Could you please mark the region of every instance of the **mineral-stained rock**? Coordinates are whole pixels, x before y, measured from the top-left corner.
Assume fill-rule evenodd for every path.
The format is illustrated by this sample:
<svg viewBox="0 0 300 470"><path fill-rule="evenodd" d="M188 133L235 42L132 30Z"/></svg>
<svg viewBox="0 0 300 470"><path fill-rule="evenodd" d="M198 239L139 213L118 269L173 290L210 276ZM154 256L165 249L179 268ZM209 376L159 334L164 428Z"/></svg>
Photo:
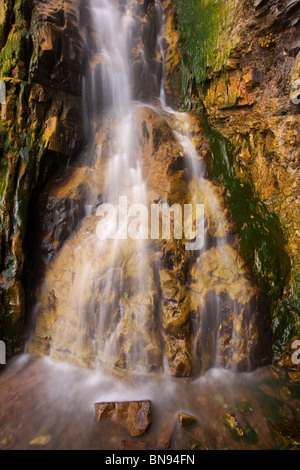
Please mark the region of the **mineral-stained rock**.
<svg viewBox="0 0 300 470"><path fill-rule="evenodd" d="M300 372L300 343L299 336L294 336L284 347L282 351L281 357L278 358L278 365Z"/></svg>
<svg viewBox="0 0 300 470"><path fill-rule="evenodd" d="M97 237L97 206L103 202L108 185L106 169L120 145L113 132L117 125L113 117L104 116L95 123L95 148L89 161L83 164L81 156L75 168L70 166L63 177L46 187L40 210L42 230L36 257L51 262L37 291L38 302L35 332L30 347L31 352L39 354L50 353L52 357L94 367L100 362L124 369L142 368L148 372L161 371L166 356L168 374L185 378L217 365L243 370L268 362L270 358L270 332L267 309L261 309L260 292L242 258L234 224L222 191L215 182L205 179L205 164L212 160L202 121L198 116L169 112L159 106L137 104L131 110L136 132L134 145L140 161L149 204L160 204L169 209L171 205L203 204L205 208L205 243L198 254L185 248L195 223L193 219L180 239L174 236L175 214L164 215L170 226L170 235L145 240L142 247L132 240L102 240ZM60 78L69 83L65 64L70 63L77 85L77 60L83 56L74 12L78 5L59 5L66 14L60 15L54 6L44 12L37 6L37 17L42 16L46 24L36 26L43 41L40 49L36 51L34 66L44 68L53 55L60 57L51 77L41 72L41 79L31 91L35 116L47 116L41 130L46 147L53 153L72 141L76 147L80 141L67 132L61 132L61 124L77 117L76 104L65 92L52 94L50 85ZM156 74L161 66L159 57L154 53L158 43L153 40L155 29L148 28L155 12L153 1L137 3L137 27L133 32L132 60L137 67L140 88L135 87L134 94L139 98L150 99L155 90L155 84L144 83L140 76L140 68L146 57L150 72ZM167 41L166 70L167 80L178 64L178 35L172 36L172 22L174 18L171 2L162 3L169 15L165 29ZM94 72L106 65L98 54L91 25L88 29L89 54ZM188 132L197 152L192 164L187 161L184 140L189 124ZM68 50L63 33L69 28L74 29L74 40ZM260 78L250 69L246 81L252 86ZM123 179L120 183L119 194L126 194L128 182ZM204 170L200 177L191 169L195 165ZM242 86L238 98L248 96ZM172 43L175 50L169 50ZM232 91L233 101L237 99Z"/></svg>
<svg viewBox="0 0 300 470"><path fill-rule="evenodd" d="M46 350L55 358L93 367L100 361L115 367L131 369L141 366L148 372L162 370L164 354L168 362L167 371L171 376L187 377L217 365L233 367L239 370L250 369L268 361L270 344L268 318L268 311L260 305L260 294L240 253L238 242L228 209L215 184L203 179L197 182L187 167L182 147L175 137L178 131L184 132L185 123L180 116L175 120L174 115L146 106L138 106L134 112L137 134L137 141L150 204L168 200L168 204L205 203L205 245L196 257L193 251L185 250L186 239L174 239L171 229L170 239L146 240L140 248L133 239L122 240L117 244L112 240L99 240L96 235L98 217L94 214L106 189L105 169L107 164L107 141L110 127L114 128L115 123L106 121L97 136L98 149L93 164L70 168L65 176L46 188L44 209L41 209L43 228L41 251L50 254L52 262L38 291L39 307L34 335L30 347L31 353L44 354ZM200 120L193 116L190 120L192 138L199 153L198 160L210 159ZM227 243L216 245L216 239L226 239ZM90 206L90 211L82 218L82 210ZM52 206L58 209L53 216ZM111 148L115 145L111 136ZM172 215L169 223L173 227ZM259 343L263 334L263 344ZM67 237L73 228L74 233Z"/></svg>
<svg viewBox="0 0 300 470"><path fill-rule="evenodd" d="M198 420L194 417L188 414L181 412L178 413L178 418L180 426L182 427L186 427L196 423L197 421Z"/></svg>
<svg viewBox="0 0 300 470"><path fill-rule="evenodd" d="M299 113L300 45L300 4L296 1L265 0L256 2L228 1L224 10L224 22L219 22L220 27L216 33L220 35L212 54L213 60L207 64L205 86L196 86L197 77L192 75L192 86L186 90L193 108L200 109L203 105L210 125L228 139L232 153L232 165L242 186L249 185L259 200L267 205L268 209L278 215L285 237L280 243L282 249L279 254L270 253L270 258L274 256L273 272L270 276L269 256L262 255L255 262L254 270L264 278L269 276L272 300L285 292L285 300L291 305L274 315L274 342L281 348L282 330L300 332L299 312L299 300L296 294L299 290L300 254L299 248L300 236L300 174L299 169L300 117ZM171 91L178 89L181 77L167 59L167 86L171 80L177 80ZM260 248L263 236L247 235L253 245L252 253ZM180 63L177 49L169 38L167 58L177 56L176 64ZM185 30L189 21L188 14L184 11L184 18L176 18L178 30ZM184 38L179 44L182 49L184 63L188 62L189 72L195 73L191 64L185 54ZM167 38L171 37L176 45L175 20L173 26L167 30ZM292 273L286 267L286 257L281 257L284 249L291 259ZM201 41L194 40L195 60L199 52ZM164 4L174 12L174 2L165 0ZM193 30L195 22L190 18L189 35ZM204 19L203 30L207 27ZM242 233L246 227L242 225Z"/></svg>
<svg viewBox="0 0 300 470"><path fill-rule="evenodd" d="M131 436L141 436L145 434L149 428L152 422L151 411L151 401L133 401L131 402L103 402L94 404L96 418L99 422L107 419L115 423L123 425L126 427Z"/></svg>
<svg viewBox="0 0 300 470"><path fill-rule="evenodd" d="M138 442L122 440L120 446L120 450L131 450L129 451L136 450L146 450L146 443L144 442L138 441Z"/></svg>
<svg viewBox="0 0 300 470"><path fill-rule="evenodd" d="M223 416L221 417L221 421L224 425L224 426L228 428L234 437L239 438L243 438L244 434L244 431L238 422L233 412L228 412Z"/></svg>
<svg viewBox="0 0 300 470"><path fill-rule="evenodd" d="M272 424L272 429L274 433L276 441L281 449L287 450L300 447L300 427L299 422L293 421L287 421L277 424Z"/></svg>
<svg viewBox="0 0 300 470"><path fill-rule="evenodd" d="M242 439L246 442L253 444L257 442L258 439L256 431L248 424L241 426L241 425L236 417L234 412L229 412L219 418L224 426L228 429L233 437L237 440Z"/></svg>
<svg viewBox="0 0 300 470"><path fill-rule="evenodd" d="M80 10L82 6L81 0L52 2L38 1L30 2L0 1L0 76L6 90L6 102L0 105L1 203L0 228L1 247L0 254L0 296L1 300L0 323L0 337L6 341L8 355L18 352L21 345L28 285L24 274L27 228L31 232L29 237L33 244L36 236L34 219L36 208L35 203L40 188L49 179L49 174L74 156L83 142L84 134L81 93L82 64L85 46L84 41L84 29L80 25ZM31 252L25 269L29 270L33 257ZM31 196L35 190L35 197Z"/></svg>
<svg viewBox="0 0 300 470"><path fill-rule="evenodd" d="M299 382L300 382L300 371L297 372L291 371L288 372L289 377L292 381Z"/></svg>

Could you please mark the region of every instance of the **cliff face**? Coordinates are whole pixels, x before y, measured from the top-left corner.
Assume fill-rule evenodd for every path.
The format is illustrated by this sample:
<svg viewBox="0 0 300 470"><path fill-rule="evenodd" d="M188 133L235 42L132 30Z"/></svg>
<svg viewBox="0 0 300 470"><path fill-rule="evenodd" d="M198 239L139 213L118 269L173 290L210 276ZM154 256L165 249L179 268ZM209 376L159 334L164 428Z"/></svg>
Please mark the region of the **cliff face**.
<svg viewBox="0 0 300 470"><path fill-rule="evenodd" d="M89 113L95 132L88 149L61 176L47 186L41 196L40 225L42 229L37 258L46 261L44 281L38 285L35 329L29 352L92 367L101 363L128 370L138 367L147 372L163 370L174 376L189 376L204 372L215 365L241 370L249 370L271 361L271 347L269 312L246 264L240 255L240 247L227 205L218 184L213 184L204 178L204 161L211 162L209 143L203 131L203 121L196 115L171 112L159 101L162 63L159 32L160 10L155 9L155 2L131 1L130 53L123 69L129 68L134 101L126 101L125 117L118 114L117 107L111 112L110 87L101 88L101 77L108 77L118 92L118 83L114 82L114 69L110 64L120 63L119 42L110 52L110 61L104 60L103 43L113 44L114 37L105 35L98 23L91 21L87 40L90 45L86 88L89 99ZM199 253L185 248L186 239L172 237L164 240L149 237L144 240L99 240L97 236L98 210L103 202L118 204L118 194L136 201L140 175L135 173L135 165L139 166L143 181L143 191L138 193L138 201L147 201L149 215L151 204L173 205L205 204L205 243ZM101 20L107 15L117 30L120 18L108 3L102 2ZM125 94L127 80L124 72L120 91ZM96 25L103 34L98 47Z"/></svg>
<svg viewBox="0 0 300 470"><path fill-rule="evenodd" d="M96 367L99 362L123 369L131 369L138 365L148 372L166 369L171 376L186 377L204 372L215 365L240 371L252 369L272 361L269 313L260 290L254 282L246 264L240 255L240 247L227 205L217 185L203 179L199 180L187 169L183 149L173 134L185 128L184 117L179 120L167 112L141 105L132 111L137 131L135 148L138 153L146 183L149 202L167 201L171 204L205 204L205 246L199 256L185 248L185 239L152 240L148 239L139 244L134 240L99 240L96 235L98 222L97 207L104 200L109 182L107 169L112 159L110 146L118 145L118 139L112 133L117 124L108 117L97 132L94 161L73 166L48 186L44 195L45 203L42 211L43 229L40 246L41 258L52 259L37 293L38 305L34 332L29 351L37 355L49 355L53 358L71 362L87 367ZM191 115L189 119L189 131L198 155L199 163L210 159L209 146L198 117ZM84 212L84 207L89 207L89 213L74 228L74 223Z"/></svg>
<svg viewBox="0 0 300 470"><path fill-rule="evenodd" d="M1 172L0 195L1 206L0 221L0 300L0 326L1 336L7 343L10 355L18 350L23 324L26 301L24 294L24 287L28 280L28 273L24 272L24 263L26 248L33 236L33 227L28 221L34 222L34 207L36 194L48 179L50 174L75 154L81 146L84 136L81 97L81 80L84 51L84 32L80 1L59 1L53 2L43 1L33 2L25 0L16 1L8 0L0 0L0 75L2 95L0 130L0 158Z"/></svg>
<svg viewBox="0 0 300 470"><path fill-rule="evenodd" d="M250 193L245 190L251 188L251 197L259 203L255 208L250 208L248 217L242 216L243 208L235 217L244 250L260 283L273 303L274 317L274 339L278 347L294 334L299 332L300 250L300 209L299 132L300 26L300 1L271 0L241 1L234 2L221 0L215 2L214 10L210 10L211 1L202 2L201 11L198 2L164 2L171 12L173 26L178 30L169 34L169 57L167 79L169 86L170 102L182 103L190 108L204 112L211 126L227 139L231 152L233 176L240 187L240 192L233 191L232 176L226 169L216 169L218 159L216 154L214 174L223 185L228 198L238 206L241 198L250 198ZM270 213L277 216L276 227L267 225ZM202 43L192 31L197 28L198 37L202 33ZM275 299L281 299L275 307ZM179 93L181 83L183 96ZM285 255L284 250L288 254L290 262Z"/></svg>

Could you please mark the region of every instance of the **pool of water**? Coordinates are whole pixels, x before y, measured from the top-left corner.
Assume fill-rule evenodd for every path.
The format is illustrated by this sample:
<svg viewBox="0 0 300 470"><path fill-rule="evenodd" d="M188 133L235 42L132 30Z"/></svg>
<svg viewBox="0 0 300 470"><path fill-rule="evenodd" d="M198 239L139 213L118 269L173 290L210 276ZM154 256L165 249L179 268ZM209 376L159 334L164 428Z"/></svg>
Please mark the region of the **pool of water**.
<svg viewBox="0 0 300 470"><path fill-rule="evenodd" d="M300 383L291 379L287 370L269 366L250 373L237 374L221 369L213 369L195 380L173 379L163 375L145 377L113 374L106 370L90 370L54 361L47 358L38 358L28 355L21 355L10 360L0 374L0 449L92 449L119 450L123 440L136 443L149 450L168 448L177 450L200 449L220 450L225 449L263 449L296 448L300 444L298 423L300 407ZM98 401L121 401L150 399L152 403L152 427L143 437L132 438L124 427L106 421L97 423L93 404ZM184 412L196 417L197 422L186 428L180 428L177 413Z"/></svg>

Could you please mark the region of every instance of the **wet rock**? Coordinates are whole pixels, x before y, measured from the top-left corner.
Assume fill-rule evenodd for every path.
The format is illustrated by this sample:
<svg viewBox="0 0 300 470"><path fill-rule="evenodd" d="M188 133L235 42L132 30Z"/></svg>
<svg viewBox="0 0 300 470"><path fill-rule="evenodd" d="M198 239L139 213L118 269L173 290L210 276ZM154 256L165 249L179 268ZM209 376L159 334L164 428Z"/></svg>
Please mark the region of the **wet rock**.
<svg viewBox="0 0 300 470"><path fill-rule="evenodd" d="M29 445L36 446L44 446L48 444L51 441L52 437L51 435L42 435L30 441Z"/></svg>
<svg viewBox="0 0 300 470"><path fill-rule="evenodd" d="M264 262L269 256L261 256L262 263L253 268L261 278L260 284L271 291L270 298L280 298L285 291L285 301L291 296L288 309L285 304L274 320L274 329L278 332L273 336L279 350L281 346L282 330L291 331L290 324L299 334L299 301L294 293L299 291L300 258L299 253L300 198L299 147L299 112L297 79L299 80L299 53L300 15L299 2L286 0L279 3L277 0L259 1L246 5L241 1L229 3L223 26L215 33L219 35L218 44L211 53L214 58L213 62L207 64L205 87L194 85L197 80L195 75L193 83L187 90L189 97L189 105L195 109L201 109L203 103L210 125L228 139L233 154L232 163L240 183L244 186L249 185L260 201L267 205L279 218L283 231L288 237L287 241L282 240L280 244L287 252L283 257L283 249L277 253L270 251L270 258L274 257L272 264L272 275L270 276L270 264ZM260 249L262 238L248 235L254 245L250 253ZM278 243L277 236L270 231L274 246ZM176 54L170 41L169 54ZM173 31L176 27L174 21L171 35L174 41L176 37ZM264 286L269 276L273 277L268 287ZM291 258L292 272L288 265L287 256ZM223 64L224 75L220 73L220 63ZM193 72L193 66L189 63L189 72ZM181 43L184 58L186 51ZM170 2L165 1L166 6L170 8ZM167 69L172 70L167 61ZM247 228L244 224L241 233ZM170 73L175 78L175 72Z"/></svg>
<svg viewBox="0 0 300 470"><path fill-rule="evenodd" d="M164 353L168 361L167 371L172 376L187 377L216 365L237 366L239 370L250 369L266 361L265 352L259 342L260 333L264 335L264 344L269 344L259 302L260 295L238 250L238 243L226 204L213 183L205 180L199 184L186 167L183 150L174 133L185 129L186 122L165 112L161 114L153 108L140 106L135 109L137 140L150 202L166 201L170 204L206 203L206 244L198 259L185 246L186 240L172 238L163 240L146 240L144 250L140 251L135 241L129 239L119 242L117 250L110 240L99 241L96 232L98 219L93 210L81 220L82 210L87 204L95 210L106 190L107 140L115 123L107 121L96 136L98 152L92 165L83 164L69 170L64 178L46 189L46 203L40 217L46 222L42 241L53 258L51 266L46 271L45 287L41 284L38 289L39 309L34 336L30 348L31 353L43 354L48 350L57 359L69 360L93 368L99 360L111 366L129 370L141 365L147 372L162 370ZM207 143L199 120L194 116L190 118L192 139L199 153L198 159L209 158ZM213 245L218 237L228 237L228 243L217 248ZM137 259L143 259L143 283L137 269ZM222 309L222 325L217 322L216 305ZM113 281L114 291L107 290L106 283L108 278ZM211 334L206 334L206 327L200 328L201 323L208 326ZM57 210L53 219L53 204ZM117 145L112 139L111 146ZM73 226L76 230L70 235Z"/></svg>
<svg viewBox="0 0 300 470"><path fill-rule="evenodd" d="M179 412L178 414L178 418L180 426L184 428L192 425L196 423L197 422L197 418L182 412Z"/></svg>
<svg viewBox="0 0 300 470"><path fill-rule="evenodd" d="M132 88L134 98L147 102L154 98L159 96L160 88L160 81L162 73L162 60L159 49L156 43L157 32L157 27L159 23L158 12L153 1L145 1L135 6L135 10L134 15L138 20L133 32L133 42L131 51L132 79Z"/></svg>
<svg viewBox="0 0 300 470"><path fill-rule="evenodd" d="M138 441L139 442L122 440L121 442L120 449L121 450L128 450L132 451L137 450L146 450L146 444L147 443Z"/></svg>
<svg viewBox="0 0 300 470"><path fill-rule="evenodd" d="M47 216L43 220L43 231L42 235L43 239L41 245L42 258L45 264L49 263L53 257L60 249L63 244L73 232L78 224L85 214L84 204L81 201L69 199L61 199L49 198L47 206Z"/></svg>
<svg viewBox="0 0 300 470"><path fill-rule="evenodd" d="M9 355L17 353L21 345L24 319L25 295L28 288L27 281L29 277L24 272L35 272L31 265L34 255L25 252L35 245L34 221L39 188L49 180L49 175L74 156L82 144L84 136L82 113L81 84L84 47L84 29L79 26L80 1L57 2L54 7L51 2L34 1L30 7L28 2L1 2L0 37L1 58L0 63L0 75L6 89L6 103L1 106L1 130L0 149L1 155L5 146L1 176L1 205L3 209L0 219L0 230L1 246L0 259L1 269L0 296L3 307L1 317L15 317L10 327L6 321L0 321L1 334L7 342ZM30 247L24 242L30 229ZM13 299L11 292L19 292ZM10 312L9 304L13 306Z"/></svg>
<svg viewBox="0 0 300 470"><path fill-rule="evenodd" d="M180 106L181 99L180 94L180 85L182 77L182 71L180 65L181 57L179 44L180 38L180 34L176 27L176 12L174 2L171 0L163 0L162 4L164 8L166 17L164 40L165 68L165 73L166 91L168 104L177 108Z"/></svg>
<svg viewBox="0 0 300 470"><path fill-rule="evenodd" d="M229 430L233 438L237 440L241 439L246 442L250 444L254 444L258 441L258 437L256 432L250 424L246 422L242 427L236 417L234 412L229 412L220 418L220 420L225 427Z"/></svg>
<svg viewBox="0 0 300 470"><path fill-rule="evenodd" d="M300 426L299 422L293 421L286 421L275 425L276 424L271 425L276 440L280 448L285 450L289 450L295 448L300 448Z"/></svg>
<svg viewBox="0 0 300 470"><path fill-rule="evenodd" d="M157 446L155 446L159 449L166 449L170 448L171 443L175 428L177 420L177 418L175 414L171 413L166 413L168 414L162 414L160 418L160 424L158 432L157 441Z"/></svg>
<svg viewBox="0 0 300 470"><path fill-rule="evenodd" d="M289 378L293 381L298 382L300 382L300 372L295 372L289 371L288 374Z"/></svg>
<svg viewBox="0 0 300 470"><path fill-rule="evenodd" d="M222 418L221 416L221 421L224 425L224 426L228 428L232 435L236 438L243 438L244 436L244 432L242 428L238 422L235 416L235 413L231 412L227 412Z"/></svg>
<svg viewBox="0 0 300 470"><path fill-rule="evenodd" d="M60 83L61 87L66 90L71 90L75 93L80 94L81 64L82 66L84 45L82 33L79 27L80 14L79 16L80 0L73 2L60 2L54 6L44 2L35 2L33 30L34 34L39 37L39 46L31 66L31 76L34 81L46 85Z"/></svg>
<svg viewBox="0 0 300 470"><path fill-rule="evenodd" d="M131 402L127 402L95 403L94 405L97 421L109 420L117 424L124 425L132 436L141 436L145 434L149 428L152 422L151 413L151 401L133 401Z"/></svg>

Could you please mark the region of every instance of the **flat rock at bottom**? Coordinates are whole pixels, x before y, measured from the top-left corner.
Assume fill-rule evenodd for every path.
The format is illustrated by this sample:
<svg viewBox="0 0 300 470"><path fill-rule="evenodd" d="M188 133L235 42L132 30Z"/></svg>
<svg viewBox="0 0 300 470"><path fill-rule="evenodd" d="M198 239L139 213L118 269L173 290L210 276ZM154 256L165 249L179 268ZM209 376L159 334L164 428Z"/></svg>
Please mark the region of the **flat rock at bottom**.
<svg viewBox="0 0 300 470"><path fill-rule="evenodd" d="M144 435L150 426L152 421L151 414L151 402L147 400L148 401L138 401L116 402L105 402L95 403L94 405L96 417L99 422L107 419L112 422L124 425L127 429L131 436L140 436Z"/></svg>

